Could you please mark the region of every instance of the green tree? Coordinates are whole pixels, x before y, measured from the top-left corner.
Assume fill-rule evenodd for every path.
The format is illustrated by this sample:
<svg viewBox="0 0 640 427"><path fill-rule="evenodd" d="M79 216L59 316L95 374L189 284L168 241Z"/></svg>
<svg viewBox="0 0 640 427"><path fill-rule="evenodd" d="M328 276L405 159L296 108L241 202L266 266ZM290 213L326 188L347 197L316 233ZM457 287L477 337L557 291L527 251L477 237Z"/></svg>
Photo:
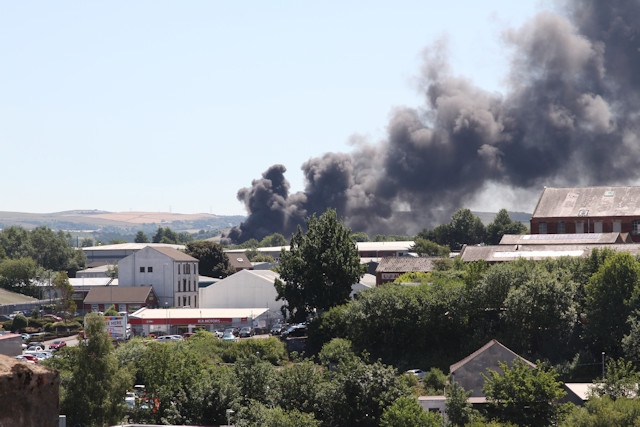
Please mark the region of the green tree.
<svg viewBox="0 0 640 427"><path fill-rule="evenodd" d="M212 241L206 241L203 240L187 243L185 252L189 255L199 260L199 272L203 275L216 278L224 278L234 273L227 255L220 244Z"/></svg>
<svg viewBox="0 0 640 427"><path fill-rule="evenodd" d="M234 370L239 384L241 396L247 404L251 399L265 404L269 404L273 403L274 396L269 391L274 389L276 379L275 368L269 363L262 360L255 355L248 355L247 357L237 360L234 366Z"/></svg>
<svg viewBox="0 0 640 427"><path fill-rule="evenodd" d="M616 253L606 258L595 274L593 274L584 289L586 318L585 330L587 342L591 343L591 347L597 355L604 350L608 356L615 358L622 356L622 348L621 344L624 336L630 333L630 325L626 322L638 306L638 284L640 280L640 264L630 253Z"/></svg>
<svg viewBox="0 0 640 427"><path fill-rule="evenodd" d="M137 243L149 243L149 240L146 234L142 231L138 231L136 235L135 234L134 242Z"/></svg>
<svg viewBox="0 0 640 427"><path fill-rule="evenodd" d="M239 427L316 427L320 425L320 421L316 420L312 413L305 413L295 409L287 410L280 407L270 407L256 401L241 408L233 417L233 425Z"/></svg>
<svg viewBox="0 0 640 427"><path fill-rule="evenodd" d="M449 256L450 252L451 252L449 246L440 245L430 240L418 237L414 241L414 246L410 249L412 252L416 252L420 256Z"/></svg>
<svg viewBox="0 0 640 427"><path fill-rule="evenodd" d="M487 237L486 243L492 245L497 245L505 234L509 235L518 234L523 234L528 231L526 226L522 223L518 221L513 221L510 217L506 209L501 209L497 214L493 221L489 223L486 229Z"/></svg>
<svg viewBox="0 0 640 427"><path fill-rule="evenodd" d="M431 412L425 412L419 404L416 398L412 397L400 397L392 403L389 407L385 409L380 419L380 427L440 427L442 424L441 416Z"/></svg>
<svg viewBox="0 0 640 427"><path fill-rule="evenodd" d="M444 394L444 390L447 383L447 376L439 368L433 367L426 373L422 379L422 383L423 383L427 391L427 395L440 395Z"/></svg>
<svg viewBox="0 0 640 427"><path fill-rule="evenodd" d="M351 238L356 242L369 242L370 240L369 236L364 232L354 232L353 234L352 232Z"/></svg>
<svg viewBox="0 0 640 427"><path fill-rule="evenodd" d="M339 221L335 210L329 209L319 217L313 215L307 219L307 231L304 235L300 227L292 238L289 251L281 251L279 270L280 276L275 283L278 294L277 300L285 300L284 308L289 312L289 318L295 321L301 321L316 310L323 311L347 301L351 292L352 285L357 283L364 274L366 268L361 265L357 247L350 237L350 231Z"/></svg>
<svg viewBox="0 0 640 427"><path fill-rule="evenodd" d="M11 326L11 330L17 332L22 330L28 326L28 319L22 314L17 314L12 320Z"/></svg>
<svg viewBox="0 0 640 427"><path fill-rule="evenodd" d="M450 425L457 427L465 426L471 423L474 417L474 411L471 405L468 401L468 397L471 395L471 391L467 392L459 383L453 381L446 398L446 413Z"/></svg>
<svg viewBox="0 0 640 427"><path fill-rule="evenodd" d="M178 244L178 237L176 233L168 227L164 228L163 227L159 227L156 233L153 237L152 241L155 243Z"/></svg>
<svg viewBox="0 0 640 427"><path fill-rule="evenodd" d="M273 247L286 246L287 242L286 238L280 233L275 233L270 235L263 238L260 242L259 247Z"/></svg>
<svg viewBox="0 0 640 427"><path fill-rule="evenodd" d="M86 332L89 338L79 343L73 350L64 353L71 359L70 367L71 371L69 377L63 377L61 397L61 412L67 415L69 425L79 424L99 427L118 424L123 420L126 409L124 398L126 390L133 385L133 378L127 369L119 367L117 358L112 352L113 346L109 337L105 330L105 322L103 316L94 315L87 318Z"/></svg>
<svg viewBox="0 0 640 427"><path fill-rule="evenodd" d="M592 388L592 393L594 396L601 397L607 396L614 400L622 398L633 398L637 397L639 391L640 373L637 372L632 362L621 359L610 359L607 363L604 378L598 378L594 380L594 385Z"/></svg>
<svg viewBox="0 0 640 427"><path fill-rule="evenodd" d="M323 381L323 379L320 367L309 360L304 360L285 367L277 371L277 375L275 387L273 391L273 396L277 405L287 411L298 410L305 413L314 413L317 408L320 385Z"/></svg>
<svg viewBox="0 0 640 427"><path fill-rule="evenodd" d="M488 375L484 375L485 383L482 390L486 397L493 414L502 422L510 422L520 426L548 426L557 424L567 412L567 406L557 403L566 394L562 387L562 382L557 380L558 376L553 368L547 368L538 362L538 368L532 368L520 359L515 359L510 368L506 363L498 362L502 373L489 369Z"/></svg>
<svg viewBox="0 0 640 427"><path fill-rule="evenodd" d="M53 283L55 292L57 297L57 301L58 311L62 312L65 321L74 316L76 309L76 304L73 298L74 290L65 271L58 273Z"/></svg>
<svg viewBox="0 0 640 427"><path fill-rule="evenodd" d="M584 407L574 407L572 411L560 426L564 427L623 427L636 426L640 425L640 399L635 398L631 399L623 398L614 400L607 396L600 398L590 398L586 403Z"/></svg>
<svg viewBox="0 0 640 427"><path fill-rule="evenodd" d="M32 279L36 276L37 266L36 262L30 258L22 258L18 259L5 259L0 262L0 287L15 292L35 297L39 297L39 289L32 285Z"/></svg>

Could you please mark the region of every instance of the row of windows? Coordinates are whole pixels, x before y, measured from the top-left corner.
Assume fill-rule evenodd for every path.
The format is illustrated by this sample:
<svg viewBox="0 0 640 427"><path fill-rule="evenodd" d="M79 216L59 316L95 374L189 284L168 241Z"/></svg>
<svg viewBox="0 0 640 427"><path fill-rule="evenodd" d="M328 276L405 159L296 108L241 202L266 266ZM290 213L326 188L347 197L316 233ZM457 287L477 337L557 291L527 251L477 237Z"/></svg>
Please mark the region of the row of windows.
<svg viewBox="0 0 640 427"><path fill-rule="evenodd" d="M176 306L179 307L191 307L191 296L184 296L182 297L177 297L177 302ZM197 298L198 297L194 296L194 307L197 307Z"/></svg>
<svg viewBox="0 0 640 427"><path fill-rule="evenodd" d="M181 274L181 270L186 274L191 274L192 266L192 264L188 263L183 263L185 264L178 264L178 274ZM147 266L149 267L146 267L146 272L148 273L152 273L153 271L153 267L151 266ZM193 269L194 274L197 274L197 264L193 264ZM145 266L140 266L139 269L140 273L144 273L145 271Z"/></svg>
<svg viewBox="0 0 640 427"><path fill-rule="evenodd" d="M585 221L575 221L575 233L578 234L585 233ZM603 221L593 221L593 233L603 233ZM556 234L565 234L567 229L565 222L556 222ZM634 236L640 234L640 220L634 220L632 223L632 228L631 232ZM538 234L548 234L548 225L545 221L538 224ZM621 221L613 221L612 226L612 232L621 232L622 226Z"/></svg>
<svg viewBox="0 0 640 427"><path fill-rule="evenodd" d="M193 290L192 288L192 284L191 280L183 279L182 282L179 279L177 282L177 286L178 292L187 292L196 291L196 284L194 281L193 286Z"/></svg>

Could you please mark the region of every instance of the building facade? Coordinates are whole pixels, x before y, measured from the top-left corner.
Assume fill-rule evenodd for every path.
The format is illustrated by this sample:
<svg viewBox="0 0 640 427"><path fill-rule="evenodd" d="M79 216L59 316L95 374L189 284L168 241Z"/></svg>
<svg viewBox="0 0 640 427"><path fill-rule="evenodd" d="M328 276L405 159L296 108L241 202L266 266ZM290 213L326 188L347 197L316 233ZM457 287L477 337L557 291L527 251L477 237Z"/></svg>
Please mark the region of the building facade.
<svg viewBox="0 0 640 427"><path fill-rule="evenodd" d="M118 274L119 286L152 286L161 307L199 308L198 295L198 260L172 247L154 247L148 246L124 258L118 262Z"/></svg>
<svg viewBox="0 0 640 427"><path fill-rule="evenodd" d="M573 234L606 233L628 233L633 242L640 242L640 187L632 186L611 186L607 187L559 188L544 188L531 219L531 234Z"/></svg>

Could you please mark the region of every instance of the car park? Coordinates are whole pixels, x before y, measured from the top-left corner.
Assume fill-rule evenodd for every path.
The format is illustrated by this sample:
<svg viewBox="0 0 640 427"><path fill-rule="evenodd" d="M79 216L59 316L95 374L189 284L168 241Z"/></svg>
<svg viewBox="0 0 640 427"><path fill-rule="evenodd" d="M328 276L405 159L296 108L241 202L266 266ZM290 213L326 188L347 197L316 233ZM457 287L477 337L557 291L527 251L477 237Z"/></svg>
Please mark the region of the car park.
<svg viewBox="0 0 640 427"><path fill-rule="evenodd" d="M242 327L240 331L238 336L241 338L246 338L250 337L254 335L254 331L253 328L249 327Z"/></svg>
<svg viewBox="0 0 640 427"><path fill-rule="evenodd" d="M214 330L214 336L218 338L222 338L224 334L225 333L221 330Z"/></svg>

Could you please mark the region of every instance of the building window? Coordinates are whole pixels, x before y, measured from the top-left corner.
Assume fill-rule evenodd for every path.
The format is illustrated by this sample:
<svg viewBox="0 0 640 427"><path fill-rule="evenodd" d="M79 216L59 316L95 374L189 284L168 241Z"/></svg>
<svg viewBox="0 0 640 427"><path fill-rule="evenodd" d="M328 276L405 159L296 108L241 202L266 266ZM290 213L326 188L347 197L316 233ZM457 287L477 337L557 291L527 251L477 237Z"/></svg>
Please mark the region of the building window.
<svg viewBox="0 0 640 427"><path fill-rule="evenodd" d="M603 231L603 222L601 221L594 221L594 233L602 233Z"/></svg>
<svg viewBox="0 0 640 427"><path fill-rule="evenodd" d="M153 273L153 268L154 267L151 266L147 267L147 272L151 273L152 271Z"/></svg>
<svg viewBox="0 0 640 427"><path fill-rule="evenodd" d="M631 230L632 235L640 235L640 220L635 220L633 221L632 222L632 232Z"/></svg>
<svg viewBox="0 0 640 427"><path fill-rule="evenodd" d="M621 225L621 221L617 220L616 220L614 221L613 222L613 227L612 231L620 233L622 229Z"/></svg>
<svg viewBox="0 0 640 427"><path fill-rule="evenodd" d="M577 221L576 224L576 234L583 234L584 232L584 222L582 221Z"/></svg>
<svg viewBox="0 0 640 427"><path fill-rule="evenodd" d="M190 306L191 304L191 296L188 296L188 304L186 304Z"/></svg>
<svg viewBox="0 0 640 427"><path fill-rule="evenodd" d="M565 234L566 232L566 226L565 222L562 221L557 224L557 234Z"/></svg>
<svg viewBox="0 0 640 427"><path fill-rule="evenodd" d="M180 292L181 292L180 285L180 281L178 281L178 287L177 291Z"/></svg>
<svg viewBox="0 0 640 427"><path fill-rule="evenodd" d="M178 265L178 274L180 274L180 266L181 266L178 262L177 267Z"/></svg>
<svg viewBox="0 0 640 427"><path fill-rule="evenodd" d="M538 225L538 233L541 234L547 234L547 223L545 222L540 222Z"/></svg>
<svg viewBox="0 0 640 427"><path fill-rule="evenodd" d="M140 267L139 269L141 273L144 273L145 271L145 267Z"/></svg>

